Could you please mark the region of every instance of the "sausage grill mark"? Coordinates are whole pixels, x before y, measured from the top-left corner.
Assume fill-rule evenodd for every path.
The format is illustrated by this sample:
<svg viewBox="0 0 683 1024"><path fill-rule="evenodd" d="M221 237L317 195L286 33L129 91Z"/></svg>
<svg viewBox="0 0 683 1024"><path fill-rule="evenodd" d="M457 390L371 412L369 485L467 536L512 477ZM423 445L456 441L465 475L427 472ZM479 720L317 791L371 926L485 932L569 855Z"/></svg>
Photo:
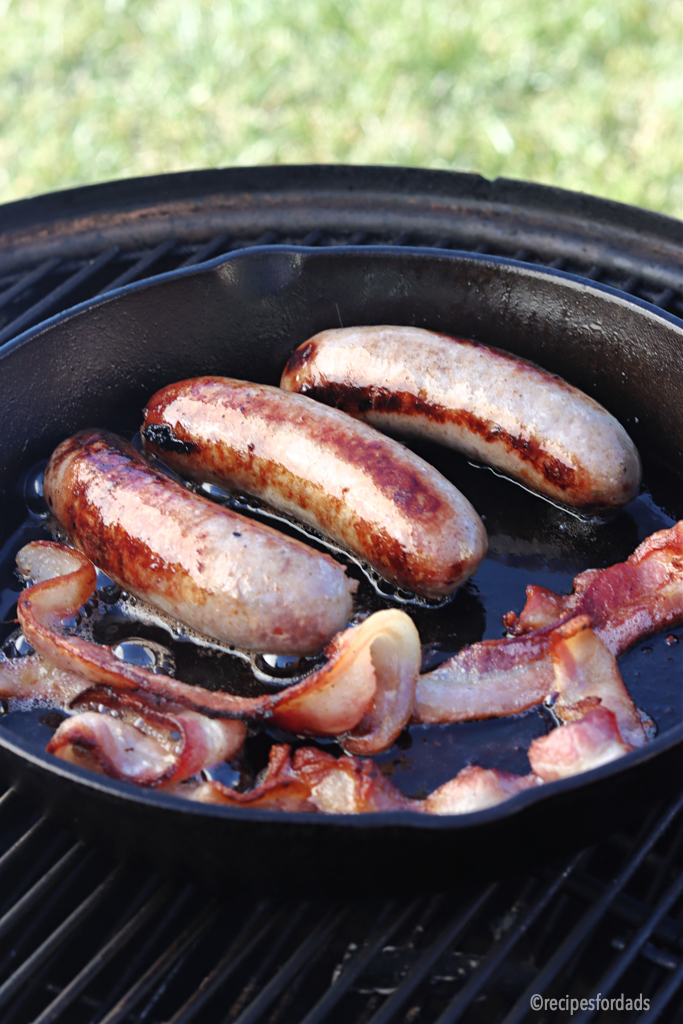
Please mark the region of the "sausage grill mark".
<svg viewBox="0 0 683 1024"><path fill-rule="evenodd" d="M44 492L54 516L79 549L118 584L197 630L236 645L270 653L317 653L348 621L356 585L335 560L275 531L196 495L150 466L132 446L106 431L84 431L62 444L53 455L45 471Z"/></svg>
<svg viewBox="0 0 683 1024"><path fill-rule="evenodd" d="M206 376L168 386L151 398L145 410L144 444L147 449L155 452L150 426L169 426L178 440L192 443L193 453L171 452L164 457L173 470L194 480L212 482L253 496L302 520L359 556L390 582L423 597L444 598L476 568L486 549L486 533L474 509L443 476L400 444L339 411L279 389L226 378Z"/></svg>
<svg viewBox="0 0 683 1024"><path fill-rule="evenodd" d="M443 335L418 328L386 325L325 330L306 342L290 358L281 378L281 387L346 412L384 431L437 441L489 465L552 500L590 513L625 505L637 495L642 469L636 448L621 424L593 399L553 373L511 353L465 339Z"/></svg>
<svg viewBox="0 0 683 1024"><path fill-rule="evenodd" d="M301 393L315 400L335 407L352 415L361 415L368 412L393 413L405 416L422 416L441 424L449 422L467 429L472 433L480 436L488 443L500 443L509 451L516 451L523 460L530 462L548 481L563 490L575 487L578 481L575 469L550 454L534 439L508 433L498 425L489 420L484 420L465 410L450 410L442 406L436 405L408 392L391 392L385 388L372 386L358 387L338 382L328 381L320 385L303 384Z"/></svg>

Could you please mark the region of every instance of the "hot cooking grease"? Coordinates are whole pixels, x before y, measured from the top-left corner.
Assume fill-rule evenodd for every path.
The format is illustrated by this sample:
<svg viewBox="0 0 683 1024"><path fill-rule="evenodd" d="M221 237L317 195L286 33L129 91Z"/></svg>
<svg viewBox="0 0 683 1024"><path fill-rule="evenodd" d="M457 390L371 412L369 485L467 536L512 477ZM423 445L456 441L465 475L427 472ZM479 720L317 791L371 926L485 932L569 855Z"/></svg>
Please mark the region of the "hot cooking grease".
<svg viewBox="0 0 683 1024"><path fill-rule="evenodd" d="M359 583L354 622L379 609L399 605L413 618L421 637L424 671L433 668L470 642L503 636L502 614L524 607L526 585L536 583L566 594L571 590L574 576L588 568L602 568L625 560L648 535L683 518L683 498L676 480L659 467L646 465L641 496L608 521L583 520L448 450L423 441L409 445L459 488L482 516L489 536L489 553L477 572L448 602L428 603L394 591L368 574L360 565L320 536L247 498L207 485L197 488L200 494L293 535L305 534L310 545L334 554ZM97 593L69 627L94 642L109 644L119 657L171 675L186 682L248 696L276 692L314 670L323 659L256 656L198 634L123 591L100 572ZM468 762L524 774L529 770L526 752L531 740L554 727L550 711L542 706L520 715L488 721L412 727L401 735L392 748L373 758L404 793L421 797L458 773ZM683 719L683 694L679 685L683 668L683 629L677 628L645 640L619 658L619 668L637 706L654 719L661 734ZM27 474L24 487L28 516L0 552L0 595L4 624L0 639L5 656L18 657L32 652L16 628L14 607L21 585L13 565L16 552L28 541L51 537L41 486L43 463ZM295 746L316 744L334 753L342 753L337 743L298 738L261 725L252 728L239 764L218 769L222 781L247 789L265 765L272 742L288 742ZM61 717L44 706L9 706L2 724L44 748Z"/></svg>

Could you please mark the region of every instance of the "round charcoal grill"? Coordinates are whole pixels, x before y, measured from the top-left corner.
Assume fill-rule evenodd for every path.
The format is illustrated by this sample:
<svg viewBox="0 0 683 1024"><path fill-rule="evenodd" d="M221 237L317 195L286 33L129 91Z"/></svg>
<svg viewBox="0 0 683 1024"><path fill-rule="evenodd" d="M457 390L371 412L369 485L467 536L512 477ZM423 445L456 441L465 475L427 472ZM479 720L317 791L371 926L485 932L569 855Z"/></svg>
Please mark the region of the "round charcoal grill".
<svg viewBox="0 0 683 1024"><path fill-rule="evenodd" d="M113 851L78 841L55 822L39 817L21 794L9 788L0 799L0 1022L264 1022L345 1024L550 1021L680 1021L683 984L683 796L656 801L641 824L565 861L547 864L529 874L474 884L455 876L449 893L414 899L308 900L286 894L270 899L242 890L238 868L226 850L226 896L194 882L169 881L138 862L118 862ZM380 168L312 167L195 172L91 187L9 204L0 219L0 344L97 293L250 246L391 244L470 250L556 268L610 285L683 318L682 225L666 217L551 188L444 173ZM549 1001L540 1011L530 1008L532 994ZM600 1010L580 1003L601 994Z"/></svg>

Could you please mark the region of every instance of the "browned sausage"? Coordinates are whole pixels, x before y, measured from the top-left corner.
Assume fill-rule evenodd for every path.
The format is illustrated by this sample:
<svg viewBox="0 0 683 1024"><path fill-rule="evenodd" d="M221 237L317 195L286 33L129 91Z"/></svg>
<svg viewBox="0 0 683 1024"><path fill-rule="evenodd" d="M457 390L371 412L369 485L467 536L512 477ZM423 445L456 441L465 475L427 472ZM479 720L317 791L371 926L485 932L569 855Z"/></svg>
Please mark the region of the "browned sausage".
<svg viewBox="0 0 683 1024"><path fill-rule="evenodd" d="M62 443L54 452L45 471L44 494L53 515L81 551L121 586L203 633L251 650L274 653L299 654L318 652L348 621L356 585L334 559L197 495L152 468L132 446L109 432L85 430Z"/></svg>
<svg viewBox="0 0 683 1024"><path fill-rule="evenodd" d="M535 491L565 505L594 511L622 506L637 495L642 475L638 452L621 424L595 401L560 378L516 356L469 341L411 327L381 326L328 330L313 337L294 352L282 376L281 388L301 393L338 408L390 432L429 438L491 465Z"/></svg>
<svg viewBox="0 0 683 1024"><path fill-rule="evenodd" d="M146 407L143 438L146 449L163 457L178 473L196 480L209 481L245 491L315 527L373 566L386 580L431 599L447 596L477 568L486 551L487 541L483 524L470 504L441 474L403 446L341 412L272 387L217 377L203 377L172 384L154 395Z"/></svg>

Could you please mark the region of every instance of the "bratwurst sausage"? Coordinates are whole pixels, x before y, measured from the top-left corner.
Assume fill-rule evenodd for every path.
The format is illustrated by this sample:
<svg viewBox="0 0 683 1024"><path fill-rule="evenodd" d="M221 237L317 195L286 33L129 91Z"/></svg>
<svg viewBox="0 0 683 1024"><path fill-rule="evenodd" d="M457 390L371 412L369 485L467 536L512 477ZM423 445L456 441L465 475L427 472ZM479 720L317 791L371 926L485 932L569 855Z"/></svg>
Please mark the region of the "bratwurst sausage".
<svg viewBox="0 0 683 1024"><path fill-rule="evenodd" d="M119 585L199 631L229 643L260 652L307 655L321 650L333 635L347 626L356 585L334 559L193 493L155 469L128 443L108 432L88 430L65 441L54 451L44 474L44 494L51 512L76 546Z"/></svg>
<svg viewBox="0 0 683 1024"><path fill-rule="evenodd" d="M595 511L624 505L637 495L642 475L638 452L621 424L595 401L559 377L509 353L470 341L409 327L379 326L327 330L315 336L294 351L282 376L281 388L307 395L390 432L427 438L447 445L496 468L531 489L565 505Z"/></svg>
<svg viewBox="0 0 683 1024"><path fill-rule="evenodd" d="M181 475L242 490L318 529L373 566L382 576L401 587L431 599L447 596L476 570L487 549L487 538L482 522L470 503L438 472L400 444L342 413L325 407L302 396L288 394L276 388L220 377L202 377L172 384L154 395L147 405L142 436L146 450L159 455Z"/></svg>

